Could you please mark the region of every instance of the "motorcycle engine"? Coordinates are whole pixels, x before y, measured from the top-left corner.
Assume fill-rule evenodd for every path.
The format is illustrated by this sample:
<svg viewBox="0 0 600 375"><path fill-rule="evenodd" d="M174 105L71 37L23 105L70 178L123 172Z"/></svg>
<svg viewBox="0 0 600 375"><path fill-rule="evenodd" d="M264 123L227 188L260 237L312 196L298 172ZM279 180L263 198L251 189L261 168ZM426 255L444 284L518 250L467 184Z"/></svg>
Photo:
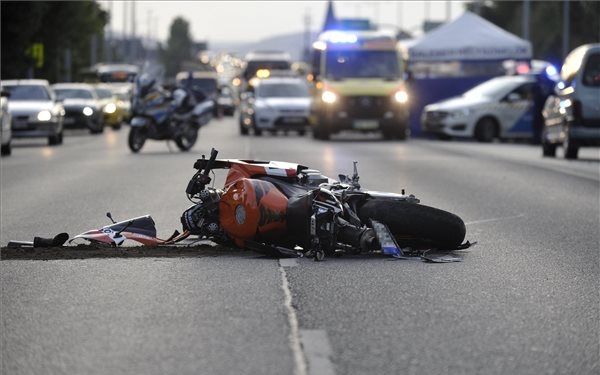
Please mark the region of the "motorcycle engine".
<svg viewBox="0 0 600 375"><path fill-rule="evenodd" d="M222 229L219 223L219 211L220 191L212 188L201 190L198 194L200 201L183 212L181 218L181 222L184 230L189 230L191 234L209 237L219 236L223 233Z"/></svg>

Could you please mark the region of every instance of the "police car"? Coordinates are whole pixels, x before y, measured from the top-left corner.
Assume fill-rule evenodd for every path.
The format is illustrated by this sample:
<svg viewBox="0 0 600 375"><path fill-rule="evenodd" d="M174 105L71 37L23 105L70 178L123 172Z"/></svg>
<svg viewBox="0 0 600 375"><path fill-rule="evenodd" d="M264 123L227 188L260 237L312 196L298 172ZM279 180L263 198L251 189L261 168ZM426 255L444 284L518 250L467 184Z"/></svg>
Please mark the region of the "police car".
<svg viewBox="0 0 600 375"><path fill-rule="evenodd" d="M439 139L449 139L454 137L469 138L474 138L481 142L490 142L494 139L519 138L531 139L533 135L532 123L534 114L533 97L536 80L535 75L498 76L478 85L458 96L425 106L421 116L421 126L424 133L436 135Z"/></svg>

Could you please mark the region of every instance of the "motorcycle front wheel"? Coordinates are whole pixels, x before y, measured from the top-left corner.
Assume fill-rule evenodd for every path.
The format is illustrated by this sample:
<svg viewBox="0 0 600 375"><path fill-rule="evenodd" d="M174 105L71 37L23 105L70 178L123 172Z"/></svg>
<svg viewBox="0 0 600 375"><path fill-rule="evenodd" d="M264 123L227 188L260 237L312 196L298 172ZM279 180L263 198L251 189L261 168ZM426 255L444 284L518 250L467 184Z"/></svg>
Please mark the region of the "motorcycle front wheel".
<svg viewBox="0 0 600 375"><path fill-rule="evenodd" d="M410 202L386 199L371 199L364 203L358 210L358 217L367 224L369 218L386 224L394 236L400 247L455 249L463 242L466 230L463 220L455 214L432 207Z"/></svg>
<svg viewBox="0 0 600 375"><path fill-rule="evenodd" d="M179 136L175 140L176 144L181 151L188 151L193 147L196 142L198 135L198 129L192 125L188 124L184 124L181 132Z"/></svg>
<svg viewBox="0 0 600 375"><path fill-rule="evenodd" d="M140 151L144 144L146 140L146 133L144 128L138 127L131 127L128 138L128 145L132 152L136 153Z"/></svg>

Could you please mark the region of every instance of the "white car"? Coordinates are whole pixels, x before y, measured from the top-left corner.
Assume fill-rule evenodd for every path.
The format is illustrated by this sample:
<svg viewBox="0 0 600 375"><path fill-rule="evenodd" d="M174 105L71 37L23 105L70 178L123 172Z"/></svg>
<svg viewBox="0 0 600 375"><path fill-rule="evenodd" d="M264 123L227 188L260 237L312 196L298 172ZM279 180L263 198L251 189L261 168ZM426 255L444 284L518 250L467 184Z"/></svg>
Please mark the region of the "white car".
<svg viewBox="0 0 600 375"><path fill-rule="evenodd" d="M484 82L467 91L462 95L425 106L421 116L421 125L424 133L433 134L442 139L449 139L453 137L474 138L481 142L490 142L494 139L520 138L533 139L533 96L536 83L536 77L532 75L520 75L518 76L500 76Z"/></svg>
<svg viewBox="0 0 600 375"><path fill-rule="evenodd" d="M252 85L252 93L245 93L240 109L240 131L243 135L248 134L249 129L253 129L255 135L261 135L264 130L275 133L279 130L287 131L291 130L296 131L303 136L309 126L310 105L311 99L309 88L305 80L299 77L271 77L256 80Z"/></svg>
<svg viewBox="0 0 600 375"><path fill-rule="evenodd" d="M3 90L1 93L0 102L0 121L1 155L3 156L7 156L11 154L11 143L12 139L11 126L11 115L8 109L8 99L7 99L10 95L8 92Z"/></svg>
<svg viewBox="0 0 600 375"><path fill-rule="evenodd" d="M48 145L58 145L63 143L63 122L65 111L63 106L51 88L47 80L39 79L20 79L18 80L1 80L2 89L7 91L11 94L7 104L12 117L12 124L11 129L13 138L48 137Z"/></svg>

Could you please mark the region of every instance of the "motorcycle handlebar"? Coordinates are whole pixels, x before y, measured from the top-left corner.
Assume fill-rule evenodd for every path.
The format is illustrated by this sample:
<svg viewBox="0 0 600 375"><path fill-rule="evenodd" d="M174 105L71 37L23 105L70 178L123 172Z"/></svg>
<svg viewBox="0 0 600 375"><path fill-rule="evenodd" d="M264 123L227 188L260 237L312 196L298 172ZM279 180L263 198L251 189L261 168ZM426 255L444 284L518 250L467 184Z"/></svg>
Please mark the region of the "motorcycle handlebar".
<svg viewBox="0 0 600 375"><path fill-rule="evenodd" d="M216 149L212 148L211 153L211 155L209 160L207 163L203 172L204 176L208 176L209 172L212 168L216 159L218 152Z"/></svg>
<svg viewBox="0 0 600 375"><path fill-rule="evenodd" d="M212 168L215 162L218 152L216 149L212 148L211 152L211 156L207 162L203 171L198 171L192 178L189 182L185 192L189 195L192 196L203 190L205 188L206 184L210 183L211 179L208 175Z"/></svg>

